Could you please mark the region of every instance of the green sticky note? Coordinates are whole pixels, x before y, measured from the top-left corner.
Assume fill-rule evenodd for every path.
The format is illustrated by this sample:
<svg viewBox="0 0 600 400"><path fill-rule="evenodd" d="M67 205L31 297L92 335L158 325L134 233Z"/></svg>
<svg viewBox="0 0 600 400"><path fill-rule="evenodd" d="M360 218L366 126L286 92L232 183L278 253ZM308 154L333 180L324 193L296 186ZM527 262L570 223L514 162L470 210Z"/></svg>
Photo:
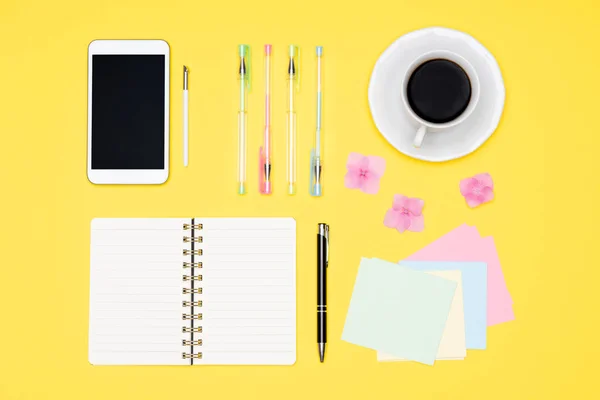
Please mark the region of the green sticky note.
<svg viewBox="0 0 600 400"><path fill-rule="evenodd" d="M360 265L342 336L342 340L358 345L387 353L397 357L433 365L444 330L457 284L450 280L381 260L363 258Z"/></svg>

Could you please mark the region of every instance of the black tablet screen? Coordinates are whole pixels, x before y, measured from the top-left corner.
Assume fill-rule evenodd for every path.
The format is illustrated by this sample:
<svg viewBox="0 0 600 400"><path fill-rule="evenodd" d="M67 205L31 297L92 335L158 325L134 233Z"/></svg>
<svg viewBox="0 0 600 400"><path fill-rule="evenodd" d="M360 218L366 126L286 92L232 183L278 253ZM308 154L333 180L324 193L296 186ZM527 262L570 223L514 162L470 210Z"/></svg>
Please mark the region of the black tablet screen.
<svg viewBox="0 0 600 400"><path fill-rule="evenodd" d="M91 167L98 170L115 169L164 169L165 133L165 55L93 55L92 64L92 94Z"/></svg>

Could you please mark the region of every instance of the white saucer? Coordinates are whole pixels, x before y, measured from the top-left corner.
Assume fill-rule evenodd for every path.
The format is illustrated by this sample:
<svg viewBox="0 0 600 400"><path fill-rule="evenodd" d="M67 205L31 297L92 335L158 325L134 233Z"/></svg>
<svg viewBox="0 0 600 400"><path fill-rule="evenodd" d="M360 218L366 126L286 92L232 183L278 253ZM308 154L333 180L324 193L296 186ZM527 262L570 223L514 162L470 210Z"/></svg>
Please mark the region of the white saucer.
<svg viewBox="0 0 600 400"><path fill-rule="evenodd" d="M504 82L498 65L495 59L487 49L471 36L452 29L434 27L411 32L401 37L385 50L378 60L371 75L368 96L371 113L376 126L387 141L400 152L411 157L427 161L440 162L462 157L476 150L490 137L497 127L502 114L505 98ZM447 50L459 54L471 63L477 72L480 82L480 100L473 112L465 121L454 127L438 132L428 132L421 148L415 148L412 143L419 125L409 117L401 98L402 80L410 64L420 55L433 50Z"/></svg>

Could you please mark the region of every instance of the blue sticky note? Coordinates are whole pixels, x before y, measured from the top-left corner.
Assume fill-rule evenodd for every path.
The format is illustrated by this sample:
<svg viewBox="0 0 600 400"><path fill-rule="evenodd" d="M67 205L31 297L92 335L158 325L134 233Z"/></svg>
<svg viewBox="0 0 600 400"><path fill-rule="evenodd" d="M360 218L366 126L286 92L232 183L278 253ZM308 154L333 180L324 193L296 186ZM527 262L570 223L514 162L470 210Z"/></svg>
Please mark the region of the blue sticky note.
<svg viewBox="0 0 600 400"><path fill-rule="evenodd" d="M343 340L355 344L387 353L397 357L432 365L435 360L457 285L455 282L381 260L362 258L342 336Z"/></svg>
<svg viewBox="0 0 600 400"><path fill-rule="evenodd" d="M463 286L463 299L465 311L465 335L467 349L486 349L487 325L487 264L480 262L448 262L426 261L400 261L399 264L406 267L423 272L430 271L460 270L462 274Z"/></svg>

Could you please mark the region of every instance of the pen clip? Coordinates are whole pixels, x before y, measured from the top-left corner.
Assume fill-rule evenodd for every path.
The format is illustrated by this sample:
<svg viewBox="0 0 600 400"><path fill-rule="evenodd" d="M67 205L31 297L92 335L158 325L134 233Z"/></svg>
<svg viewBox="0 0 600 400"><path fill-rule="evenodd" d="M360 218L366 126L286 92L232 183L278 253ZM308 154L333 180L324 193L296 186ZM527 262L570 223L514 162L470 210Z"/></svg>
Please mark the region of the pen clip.
<svg viewBox="0 0 600 400"><path fill-rule="evenodd" d="M289 56L290 62L288 66L288 74L290 75L291 79L295 80L295 88L298 92L300 88L300 48L295 45L289 45Z"/></svg>
<svg viewBox="0 0 600 400"><path fill-rule="evenodd" d="M318 159L316 155L315 149L313 148L310 155L310 169L309 194L315 197L319 197L322 195L321 176L320 164Z"/></svg>
<svg viewBox="0 0 600 400"><path fill-rule="evenodd" d="M184 64L183 69L183 90L188 90L188 79L189 69Z"/></svg>
<svg viewBox="0 0 600 400"><path fill-rule="evenodd" d="M269 160L266 158L264 148L261 146L259 149L259 193L266 195L272 194L271 164Z"/></svg>
<svg viewBox="0 0 600 400"><path fill-rule="evenodd" d="M239 45L239 49L240 65L239 72L240 76L244 81L249 92L251 89L251 49L249 45L241 44L243 45Z"/></svg>
<svg viewBox="0 0 600 400"><path fill-rule="evenodd" d="M325 231L326 249L326 267L328 267L329 259L329 248L330 250L329 243L329 225L327 224L325 224Z"/></svg>

